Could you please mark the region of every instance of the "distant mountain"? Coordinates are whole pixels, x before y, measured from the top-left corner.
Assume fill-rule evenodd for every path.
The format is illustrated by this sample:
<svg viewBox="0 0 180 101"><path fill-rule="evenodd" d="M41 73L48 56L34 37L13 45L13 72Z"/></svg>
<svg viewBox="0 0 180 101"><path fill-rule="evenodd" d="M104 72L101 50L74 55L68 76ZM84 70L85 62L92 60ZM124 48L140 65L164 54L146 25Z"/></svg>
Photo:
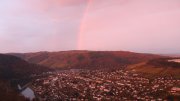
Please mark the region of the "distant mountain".
<svg viewBox="0 0 180 101"><path fill-rule="evenodd" d="M177 62L167 61L174 58L160 58L158 59L153 59L146 62L144 62L132 65L127 68L129 70L135 71L136 72L144 74L142 75L145 76L149 77L164 76L172 76L176 78L180 78L180 63Z"/></svg>
<svg viewBox="0 0 180 101"><path fill-rule="evenodd" d="M180 57L180 54L160 54L163 56L176 57Z"/></svg>
<svg viewBox="0 0 180 101"><path fill-rule="evenodd" d="M151 59L163 57L159 55L147 54L143 54L130 52L124 51L62 51L60 52L46 52L28 53L20 54L16 53L12 53L10 54L21 58L29 62L53 68L103 68L117 66L121 66L133 64L143 62L141 61L146 61Z"/></svg>

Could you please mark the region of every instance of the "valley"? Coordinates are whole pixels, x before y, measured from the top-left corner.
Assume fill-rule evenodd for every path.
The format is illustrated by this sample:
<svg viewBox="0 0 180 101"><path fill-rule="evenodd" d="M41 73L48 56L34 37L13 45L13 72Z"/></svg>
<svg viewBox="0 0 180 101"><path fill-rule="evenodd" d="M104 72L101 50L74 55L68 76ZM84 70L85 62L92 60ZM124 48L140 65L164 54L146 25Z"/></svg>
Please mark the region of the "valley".
<svg viewBox="0 0 180 101"><path fill-rule="evenodd" d="M0 0L0 101L180 101L180 13L180 0Z"/></svg>
<svg viewBox="0 0 180 101"><path fill-rule="evenodd" d="M24 95L26 99L35 97L34 101L64 101L68 100L73 101L97 101L108 100L106 101L115 100L119 101L124 100L156 100L161 101L171 99L175 99L179 98L180 94L179 90L180 88L180 65L178 62L174 62L174 58L152 54L147 54L137 53L122 51L78 51L63 51L61 52L49 52L27 53L12 53L4 54L0 55L0 69L4 72L0 72L0 77L11 85L11 90L17 93L16 94L20 96ZM18 90L18 85L22 86L23 89Z"/></svg>

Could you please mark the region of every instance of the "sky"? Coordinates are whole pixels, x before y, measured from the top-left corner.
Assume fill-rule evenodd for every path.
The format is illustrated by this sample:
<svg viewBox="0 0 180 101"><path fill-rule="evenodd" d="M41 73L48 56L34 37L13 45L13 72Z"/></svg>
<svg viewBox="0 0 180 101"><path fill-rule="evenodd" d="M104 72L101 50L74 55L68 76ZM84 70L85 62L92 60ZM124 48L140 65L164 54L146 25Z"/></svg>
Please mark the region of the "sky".
<svg viewBox="0 0 180 101"><path fill-rule="evenodd" d="M87 50L110 51L116 51L120 50L137 52L150 53L170 54L171 53L180 53L180 0L0 0L0 53L19 52L27 52L50 51L78 50Z"/></svg>

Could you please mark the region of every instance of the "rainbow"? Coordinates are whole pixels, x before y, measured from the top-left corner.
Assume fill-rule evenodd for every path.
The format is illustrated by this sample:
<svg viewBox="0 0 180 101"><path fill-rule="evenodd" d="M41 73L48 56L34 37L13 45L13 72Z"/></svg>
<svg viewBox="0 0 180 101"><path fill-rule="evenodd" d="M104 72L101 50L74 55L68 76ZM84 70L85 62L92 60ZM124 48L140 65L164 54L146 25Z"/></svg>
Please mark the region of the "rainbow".
<svg viewBox="0 0 180 101"><path fill-rule="evenodd" d="M84 28L86 19L91 5L92 1L93 0L88 0L86 7L83 14L82 20L81 20L79 29L78 36L77 48L78 50L82 50L83 48L83 39L84 35L83 37L84 33Z"/></svg>

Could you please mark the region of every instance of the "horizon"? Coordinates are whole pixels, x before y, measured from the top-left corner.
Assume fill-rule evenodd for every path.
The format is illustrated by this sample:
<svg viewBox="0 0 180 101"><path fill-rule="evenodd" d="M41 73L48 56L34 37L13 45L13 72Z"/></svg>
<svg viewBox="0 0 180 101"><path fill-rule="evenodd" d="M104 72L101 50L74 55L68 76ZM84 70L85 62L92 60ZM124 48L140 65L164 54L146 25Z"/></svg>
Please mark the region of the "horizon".
<svg viewBox="0 0 180 101"><path fill-rule="evenodd" d="M163 53L165 54L159 53L153 53L143 52L139 52L124 50L61 50L59 51L38 51L24 52L6 52L2 53L4 52L0 53L1 54L19 54L34 53L41 53L45 52L49 53L64 52L78 51L77 52L79 51L80 52L84 51L91 52L129 52L133 53L148 54L160 55L164 56L162 55L167 56L174 56L178 55L179 57L180 53Z"/></svg>
<svg viewBox="0 0 180 101"><path fill-rule="evenodd" d="M139 53L162 54L180 54L180 40L179 42L180 34L180 0L149 0L145 1L125 0L75 0L77 1L71 0L33 0L29 1L17 0L0 0L0 53L24 53L45 51L52 52L60 51L79 50L106 51L121 51L119 50L134 52Z"/></svg>

